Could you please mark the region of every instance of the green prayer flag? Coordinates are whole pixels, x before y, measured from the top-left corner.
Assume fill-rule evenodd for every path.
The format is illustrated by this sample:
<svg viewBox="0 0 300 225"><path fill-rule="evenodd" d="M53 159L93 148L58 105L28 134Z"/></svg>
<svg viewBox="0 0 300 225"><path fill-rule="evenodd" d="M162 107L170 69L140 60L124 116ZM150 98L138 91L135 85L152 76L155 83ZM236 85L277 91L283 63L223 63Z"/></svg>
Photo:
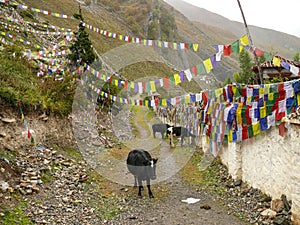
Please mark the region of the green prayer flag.
<svg viewBox="0 0 300 225"><path fill-rule="evenodd" d="M150 82L146 82L146 92L150 92L151 88L150 87Z"/></svg>
<svg viewBox="0 0 300 225"><path fill-rule="evenodd" d="M169 84L173 86L175 85L175 83L174 76L170 76L169 79Z"/></svg>
<svg viewBox="0 0 300 225"><path fill-rule="evenodd" d="M242 120L244 125L248 124L247 123L247 120L246 115L247 105L243 105L242 111L241 116L242 114Z"/></svg>
<svg viewBox="0 0 300 225"><path fill-rule="evenodd" d="M266 52L265 51L263 56L265 57L266 61L272 61L273 57L271 53Z"/></svg>
<svg viewBox="0 0 300 225"><path fill-rule="evenodd" d="M278 93L278 84L271 84L270 87L270 92L273 93Z"/></svg>
<svg viewBox="0 0 300 225"><path fill-rule="evenodd" d="M197 71L199 75L201 75L206 74L206 70L203 63L201 62L200 64L196 65Z"/></svg>
<svg viewBox="0 0 300 225"><path fill-rule="evenodd" d="M215 98L216 98L215 91L216 90L209 90L209 97L210 99Z"/></svg>
<svg viewBox="0 0 300 225"><path fill-rule="evenodd" d="M236 53L234 54L238 55L240 50L239 45L239 40L235 41L234 43L232 43L230 47L233 53Z"/></svg>
<svg viewBox="0 0 300 225"><path fill-rule="evenodd" d="M251 138L254 136L253 129L252 125L251 125L249 126L248 127L248 137Z"/></svg>

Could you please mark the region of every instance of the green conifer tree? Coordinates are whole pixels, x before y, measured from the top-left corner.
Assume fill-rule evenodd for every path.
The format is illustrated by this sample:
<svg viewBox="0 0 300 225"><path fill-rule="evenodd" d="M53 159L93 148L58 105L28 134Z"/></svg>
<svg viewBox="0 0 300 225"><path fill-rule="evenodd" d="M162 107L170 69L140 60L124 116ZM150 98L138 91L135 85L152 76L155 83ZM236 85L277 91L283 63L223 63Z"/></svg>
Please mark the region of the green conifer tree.
<svg viewBox="0 0 300 225"><path fill-rule="evenodd" d="M237 74L240 75L235 77L235 82L241 83L248 84L254 81L255 82L253 79L255 78L254 73L252 70L252 68L254 64L252 59L250 55L247 51L243 49L240 53L239 55L240 69L239 73Z"/></svg>
<svg viewBox="0 0 300 225"><path fill-rule="evenodd" d="M85 26L83 25L84 21L84 19L82 15L80 5L79 6L79 13L73 15L75 18L80 20L79 28L78 31L74 32L76 38L72 45L70 47L71 53L67 57L71 60L72 64L78 66L78 64L86 63L88 64L92 64L96 58L96 56L93 49L91 40L89 39L89 35L85 30Z"/></svg>

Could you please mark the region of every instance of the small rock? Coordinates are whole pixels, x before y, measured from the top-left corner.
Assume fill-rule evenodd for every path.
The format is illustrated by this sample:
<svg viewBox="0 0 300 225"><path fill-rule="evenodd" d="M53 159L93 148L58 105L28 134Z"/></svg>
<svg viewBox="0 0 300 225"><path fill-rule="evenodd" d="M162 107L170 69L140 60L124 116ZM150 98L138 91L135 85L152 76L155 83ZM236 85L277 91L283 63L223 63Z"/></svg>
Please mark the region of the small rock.
<svg viewBox="0 0 300 225"><path fill-rule="evenodd" d="M208 210L211 209L211 206L210 206L206 204L199 207L202 209Z"/></svg>
<svg viewBox="0 0 300 225"><path fill-rule="evenodd" d="M65 204L66 203L70 200L66 197L63 197L62 200Z"/></svg>
<svg viewBox="0 0 300 225"><path fill-rule="evenodd" d="M271 203L270 207L273 211L280 212L284 209L284 204L282 200L280 199L275 199L271 201Z"/></svg>
<svg viewBox="0 0 300 225"><path fill-rule="evenodd" d="M287 220L289 219L287 219L283 216L276 216L273 221L274 224L281 225L287 225L291 223Z"/></svg>
<svg viewBox="0 0 300 225"><path fill-rule="evenodd" d="M9 187L9 184L8 183L4 181L0 181L0 189L4 192L6 192Z"/></svg>
<svg viewBox="0 0 300 225"><path fill-rule="evenodd" d="M236 181L235 180L234 185L235 187L240 186L242 184L242 180L240 179Z"/></svg>
<svg viewBox="0 0 300 225"><path fill-rule="evenodd" d="M133 215L131 215L130 214L129 219L133 220L137 219L137 217Z"/></svg>
<svg viewBox="0 0 300 225"><path fill-rule="evenodd" d="M12 123L16 122L16 119L12 118L1 118L2 121L6 123Z"/></svg>
<svg viewBox="0 0 300 225"><path fill-rule="evenodd" d="M262 210L261 215L265 217L274 218L275 217L277 213L274 211L270 209L267 209L263 211Z"/></svg>

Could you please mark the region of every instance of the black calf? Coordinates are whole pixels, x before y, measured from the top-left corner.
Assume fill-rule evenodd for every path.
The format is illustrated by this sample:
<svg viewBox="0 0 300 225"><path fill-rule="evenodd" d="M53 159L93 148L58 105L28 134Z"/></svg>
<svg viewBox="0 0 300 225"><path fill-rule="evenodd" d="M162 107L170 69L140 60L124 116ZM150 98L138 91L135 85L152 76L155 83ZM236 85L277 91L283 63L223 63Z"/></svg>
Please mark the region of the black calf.
<svg viewBox="0 0 300 225"><path fill-rule="evenodd" d="M152 158L150 154L147 151L140 149L130 151L127 158L127 167L130 173L134 174L134 186L137 186L137 181L139 186L138 197L142 199L141 190L143 189L142 182L144 180L146 180L149 196L150 198L154 198L150 188L150 179L154 180L155 178L156 180L156 164L158 159L156 159Z"/></svg>
<svg viewBox="0 0 300 225"><path fill-rule="evenodd" d="M157 132L161 133L162 137L163 139L165 135L165 132L167 132L167 129L172 126L168 125L169 124L154 124L153 126L152 124L153 135L155 139L155 133Z"/></svg>
<svg viewBox="0 0 300 225"><path fill-rule="evenodd" d="M171 135L171 134L176 137L181 137L181 147L183 144L184 138L186 137L190 137L195 138L196 136L188 131L188 129L184 127L169 127L167 131L167 135Z"/></svg>

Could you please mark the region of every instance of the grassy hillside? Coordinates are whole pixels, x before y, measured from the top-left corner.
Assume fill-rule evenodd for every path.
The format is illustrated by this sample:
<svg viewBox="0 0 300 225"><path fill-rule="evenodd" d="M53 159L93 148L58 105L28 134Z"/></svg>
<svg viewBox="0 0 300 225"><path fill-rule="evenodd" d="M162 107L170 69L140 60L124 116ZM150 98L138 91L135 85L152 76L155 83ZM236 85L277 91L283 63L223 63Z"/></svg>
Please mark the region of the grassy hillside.
<svg viewBox="0 0 300 225"><path fill-rule="evenodd" d="M152 47L145 47L141 55L141 60L136 62L128 60L132 53L130 49L126 51L127 55L122 56L122 67L115 69L128 80L134 80L144 77L166 77L195 65L215 53L212 44L218 42L217 37L211 37L212 32L201 30L180 13L160 0L147 1L131 0L116 0L110 1L104 0L92 1L86 0L79 3L84 22L96 28L100 28L115 33L136 37L174 42L200 43L200 52L182 51ZM76 30L80 22L76 19L65 19L39 13L32 10L16 9L15 12L10 11L10 5L2 4L8 19L21 19L23 23L1 20L5 23L9 23L13 27L9 28L4 24L0 25L0 30L15 36L17 40L9 44L2 43L1 47L3 54L1 54L0 79L0 97L10 104L16 106L18 102L22 103L24 110L30 109L53 112L64 115L71 111L72 99L76 86L74 82L74 74L70 72L65 72L63 80L59 81L37 77L37 63L42 62L37 60L29 60L25 57L17 57L29 50L36 52L40 50L36 45L47 46L63 41L63 36L39 34L26 31L22 25L25 21L46 25L52 25L62 28ZM209 75L212 82L207 83L201 77L190 82L185 82L179 85L187 92L198 92L203 89L215 88L219 85L217 80L224 80L239 68L234 58L223 59L220 66ZM103 36L86 28L94 48L101 60L107 64L112 65L112 59L121 56L121 46L126 46L126 42ZM38 9L46 10L53 13L58 13L71 16L79 12L79 4L76 0L52 1L24 0L20 3ZM33 28L41 32L54 31L36 24ZM20 40L29 40L32 44L28 45ZM61 56L58 60L65 60ZM63 48L68 49L68 44ZM11 38L5 38L10 42ZM46 64L45 60L41 61ZM128 63L124 63L127 59Z"/></svg>

